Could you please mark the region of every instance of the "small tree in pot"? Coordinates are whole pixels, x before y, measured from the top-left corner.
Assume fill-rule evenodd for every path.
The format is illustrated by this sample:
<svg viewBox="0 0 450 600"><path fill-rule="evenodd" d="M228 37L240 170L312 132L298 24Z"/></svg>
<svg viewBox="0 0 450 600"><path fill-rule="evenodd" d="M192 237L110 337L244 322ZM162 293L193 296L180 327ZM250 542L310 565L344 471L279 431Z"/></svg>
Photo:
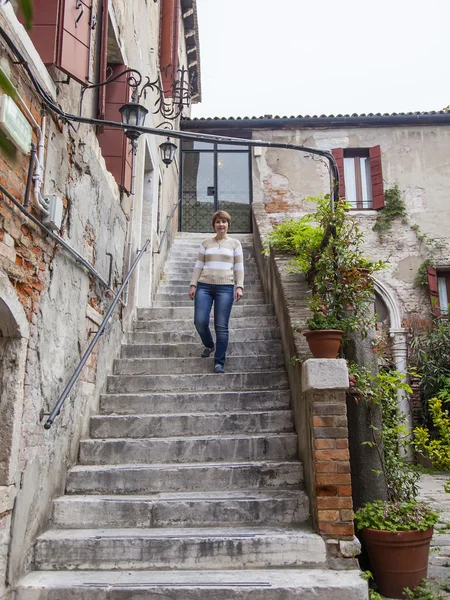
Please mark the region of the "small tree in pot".
<svg viewBox="0 0 450 600"><path fill-rule="evenodd" d="M325 331L334 332L329 334L336 339L341 331L340 338L347 333L359 332L363 337L374 324L375 314L367 308L373 300L374 288L372 274L386 265L381 261L374 262L366 259L362 252L363 234L359 229L355 219L349 215L349 206L344 199L339 200L333 210L328 197L316 199L318 208L310 216L319 226L324 233L319 247L312 252L307 278L311 286L311 296L308 304L313 313L313 317L307 321L308 330L304 333L314 357L336 357L340 341L333 356L318 356L315 352L314 341L318 335L323 336Z"/></svg>

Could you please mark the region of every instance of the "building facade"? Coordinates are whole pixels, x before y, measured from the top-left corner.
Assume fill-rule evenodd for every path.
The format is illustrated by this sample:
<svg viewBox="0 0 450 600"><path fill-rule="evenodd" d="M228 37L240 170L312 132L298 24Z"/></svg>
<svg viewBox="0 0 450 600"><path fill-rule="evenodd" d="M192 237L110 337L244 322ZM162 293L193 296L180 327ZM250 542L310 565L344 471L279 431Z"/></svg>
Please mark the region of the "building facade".
<svg viewBox="0 0 450 600"><path fill-rule="evenodd" d="M450 216L447 209L450 178L450 113L437 113L398 115L355 115L351 116L232 119L186 119L181 126L190 131L303 146L332 152L337 162L340 175L340 194L352 203L353 211L363 232L367 257L374 260L382 259L388 261L388 267L378 274L379 314L389 319L390 329L423 328L433 315L448 312L450 272ZM289 217L300 217L313 208L308 198L328 193L330 189L330 177L327 161L308 153L279 148L253 147L252 152L249 203L262 202L273 226ZM405 207L405 217L392 219L392 226L383 234L374 229L385 203L385 198L397 190ZM248 192L244 186L240 193Z"/></svg>
<svg viewBox="0 0 450 600"><path fill-rule="evenodd" d="M8 79L12 87L2 94L0 170L0 343L2 358L0 377L0 406L4 431L0 444L0 598L6 597L11 586L29 567L33 542L49 521L52 498L63 490L67 468L74 463L80 438L85 435L89 416L94 411L116 352L133 319L136 306L150 306L172 233L177 230L178 157L167 167L161 160L159 146L165 137L142 135L134 152L130 140L117 128L78 122L71 117L121 122L120 107L130 101L133 90L129 83L150 83L137 99L148 111L146 126L178 129L180 109L189 112L188 103L200 100L200 80L196 0L70 0L34 1L33 27L27 31L16 2L0 8L0 64L3 82ZM90 357L52 429L45 430L43 424L92 339L120 285L147 239L151 241L94 353ZM49 102L58 106L59 113L49 109ZM127 68L139 71L121 75ZM106 86L97 85L113 78Z"/></svg>

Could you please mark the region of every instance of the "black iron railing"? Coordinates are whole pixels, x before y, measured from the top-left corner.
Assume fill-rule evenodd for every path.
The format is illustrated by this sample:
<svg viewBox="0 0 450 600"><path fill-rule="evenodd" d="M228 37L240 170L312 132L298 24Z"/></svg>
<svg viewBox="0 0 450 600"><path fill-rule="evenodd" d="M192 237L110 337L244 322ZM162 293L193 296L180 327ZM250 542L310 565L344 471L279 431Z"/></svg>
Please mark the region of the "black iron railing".
<svg viewBox="0 0 450 600"><path fill-rule="evenodd" d="M58 400L55 406L44 425L44 429L50 429L55 419L60 413L62 407L78 377L107 325L112 314L127 284L137 265L150 244L150 240L147 240L142 248L139 252L134 262L119 289L106 313L100 326L88 348L80 361L71 378Z"/></svg>
<svg viewBox="0 0 450 600"><path fill-rule="evenodd" d="M176 204L175 204L171 213L168 217L167 220L166 225L159 243L158 248L157 250L152 253L155 254L160 254L168 228L177 209L180 205L181 201L181 197Z"/></svg>

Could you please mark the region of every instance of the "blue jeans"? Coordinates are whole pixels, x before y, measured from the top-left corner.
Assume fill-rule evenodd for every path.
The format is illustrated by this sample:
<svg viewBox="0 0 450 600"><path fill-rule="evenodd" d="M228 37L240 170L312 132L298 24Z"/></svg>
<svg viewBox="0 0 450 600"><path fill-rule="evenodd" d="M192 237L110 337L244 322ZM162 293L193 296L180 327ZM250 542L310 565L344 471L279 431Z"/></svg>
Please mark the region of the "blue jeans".
<svg viewBox="0 0 450 600"><path fill-rule="evenodd" d="M228 342L229 333L228 328L230 315L234 299L234 285L222 285L198 283L195 298L195 302L194 323L203 343L206 348L212 348L214 344L210 328L210 315L213 302L214 302L214 325L216 336L216 342L214 358L214 363L224 366Z"/></svg>

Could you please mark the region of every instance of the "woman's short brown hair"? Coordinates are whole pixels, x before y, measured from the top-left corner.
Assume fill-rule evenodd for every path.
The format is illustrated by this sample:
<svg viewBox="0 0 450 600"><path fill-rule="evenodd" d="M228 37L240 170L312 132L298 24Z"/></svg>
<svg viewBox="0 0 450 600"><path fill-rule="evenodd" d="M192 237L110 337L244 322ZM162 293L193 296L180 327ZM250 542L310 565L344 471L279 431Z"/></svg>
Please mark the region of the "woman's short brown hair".
<svg viewBox="0 0 450 600"><path fill-rule="evenodd" d="M214 213L212 217L212 226L214 227L216 220L220 218L226 219L226 222L227 220L229 228L231 225L231 217L229 213L223 210L219 210Z"/></svg>

